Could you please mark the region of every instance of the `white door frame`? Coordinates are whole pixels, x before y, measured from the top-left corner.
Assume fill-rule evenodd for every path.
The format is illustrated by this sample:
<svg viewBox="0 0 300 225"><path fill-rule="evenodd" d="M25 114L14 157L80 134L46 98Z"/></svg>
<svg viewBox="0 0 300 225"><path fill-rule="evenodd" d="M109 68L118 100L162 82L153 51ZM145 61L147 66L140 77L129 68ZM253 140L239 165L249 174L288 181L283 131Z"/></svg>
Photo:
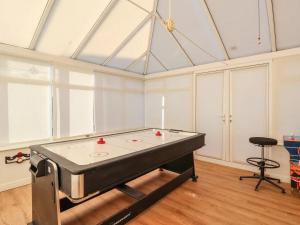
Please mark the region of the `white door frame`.
<svg viewBox="0 0 300 225"><path fill-rule="evenodd" d="M230 132L230 114L232 111L232 103L231 101L232 97L231 82L231 78L230 71L238 69L249 68L263 66L267 66L267 83L266 92L267 100L266 98L267 108L267 113L266 117L267 125L267 135L270 136L272 135L272 73L272 60L268 60L259 62L252 63L248 63L244 65L234 66L230 66L225 69L211 69L204 72L199 72L195 71L193 74L193 116L194 130L196 133L197 127L197 76L209 75L218 72L224 72L223 105L223 115L225 115L225 122L223 128L223 155L222 159L218 159L214 161L218 162L220 160L220 164L223 161L231 162L232 163L243 166L244 165L232 161L232 135ZM203 156L197 155L198 158L206 159L217 159L213 157ZM268 150L266 156L270 158L271 154Z"/></svg>

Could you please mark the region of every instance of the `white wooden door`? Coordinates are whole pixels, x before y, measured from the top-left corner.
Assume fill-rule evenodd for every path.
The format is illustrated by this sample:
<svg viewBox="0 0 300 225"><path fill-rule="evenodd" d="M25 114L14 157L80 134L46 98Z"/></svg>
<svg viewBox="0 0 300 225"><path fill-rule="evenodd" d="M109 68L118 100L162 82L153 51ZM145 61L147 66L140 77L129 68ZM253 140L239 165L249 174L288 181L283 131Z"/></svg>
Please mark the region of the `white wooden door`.
<svg viewBox="0 0 300 225"><path fill-rule="evenodd" d="M230 137L231 162L244 163L246 162L246 158L256 156L260 156L260 149L252 144L249 143L249 138L253 136L268 136L268 65L262 65L254 67L236 69L230 71L231 100L230 101Z"/></svg>
<svg viewBox="0 0 300 225"><path fill-rule="evenodd" d="M225 80L224 71L214 72L215 73L203 74L197 75L196 80L196 131L206 134L205 140L206 144L204 147L197 151L198 155L220 159L225 159L224 150L224 138L225 120L226 118L224 104L224 100L226 95L225 90Z"/></svg>

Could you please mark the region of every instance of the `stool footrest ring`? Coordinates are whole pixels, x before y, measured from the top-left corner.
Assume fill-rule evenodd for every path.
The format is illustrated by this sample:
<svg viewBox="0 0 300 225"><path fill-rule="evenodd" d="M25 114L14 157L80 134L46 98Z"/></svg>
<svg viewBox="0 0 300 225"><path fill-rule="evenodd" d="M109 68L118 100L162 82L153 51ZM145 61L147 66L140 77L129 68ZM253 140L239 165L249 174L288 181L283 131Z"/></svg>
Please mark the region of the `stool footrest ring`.
<svg viewBox="0 0 300 225"><path fill-rule="evenodd" d="M277 162L276 161L264 158L265 159L258 157L250 157L249 159L248 157L246 161L251 165L262 168L270 169L279 168L280 166L281 165Z"/></svg>

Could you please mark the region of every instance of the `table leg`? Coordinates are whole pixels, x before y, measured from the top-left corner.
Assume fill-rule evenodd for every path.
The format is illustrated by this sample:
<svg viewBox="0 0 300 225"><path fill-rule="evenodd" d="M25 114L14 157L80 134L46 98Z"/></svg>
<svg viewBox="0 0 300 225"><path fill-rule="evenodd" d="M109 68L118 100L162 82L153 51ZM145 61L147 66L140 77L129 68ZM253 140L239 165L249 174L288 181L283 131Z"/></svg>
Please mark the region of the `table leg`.
<svg viewBox="0 0 300 225"><path fill-rule="evenodd" d="M58 178L57 167L55 163L45 159L46 161L44 168L46 172L44 176L40 176L36 177L33 173L32 178L32 222L27 225L61 225L60 214L59 199Z"/></svg>

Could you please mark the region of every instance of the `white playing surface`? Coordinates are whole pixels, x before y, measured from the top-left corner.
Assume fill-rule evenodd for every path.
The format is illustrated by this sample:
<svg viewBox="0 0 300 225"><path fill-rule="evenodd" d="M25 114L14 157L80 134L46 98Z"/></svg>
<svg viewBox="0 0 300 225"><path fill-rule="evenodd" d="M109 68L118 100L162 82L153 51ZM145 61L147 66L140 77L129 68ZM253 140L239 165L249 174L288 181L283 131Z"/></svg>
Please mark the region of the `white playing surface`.
<svg viewBox="0 0 300 225"><path fill-rule="evenodd" d="M154 134L158 131L150 129L146 130L128 133L113 135L104 137L106 144L97 144L98 138L94 138L72 141L60 143L44 145L42 146L48 150L57 154L79 165L85 165L110 159L135 152L167 143L175 141L196 135L196 133L182 132L173 132L166 130L159 130L163 136L157 136Z"/></svg>

